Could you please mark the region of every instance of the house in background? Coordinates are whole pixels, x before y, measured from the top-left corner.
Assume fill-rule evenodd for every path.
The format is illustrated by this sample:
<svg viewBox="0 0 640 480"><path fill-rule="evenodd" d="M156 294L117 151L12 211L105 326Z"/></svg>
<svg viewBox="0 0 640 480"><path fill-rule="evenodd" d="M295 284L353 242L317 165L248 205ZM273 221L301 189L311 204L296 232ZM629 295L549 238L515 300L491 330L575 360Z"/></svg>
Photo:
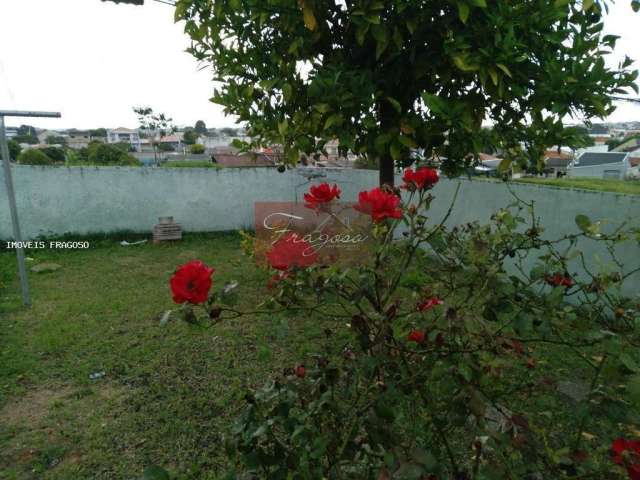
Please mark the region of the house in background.
<svg viewBox="0 0 640 480"><path fill-rule="evenodd" d="M569 177L585 177L615 179L624 179L629 175L631 167L629 159L630 157L629 153L621 152L586 152L576 159L568 166L567 173Z"/></svg>
<svg viewBox="0 0 640 480"><path fill-rule="evenodd" d="M11 139L17 136L18 136L18 127L6 127L5 129L6 137L7 139Z"/></svg>
<svg viewBox="0 0 640 480"><path fill-rule="evenodd" d="M169 150L176 151L180 150L182 146L181 138L177 134L173 134L164 136L158 139L157 142L158 145L162 145Z"/></svg>
<svg viewBox="0 0 640 480"><path fill-rule="evenodd" d="M554 150L546 150L544 159L545 165L544 171L548 175L552 175L558 177L566 175L569 165L573 158L572 154L566 152Z"/></svg>
<svg viewBox="0 0 640 480"><path fill-rule="evenodd" d="M75 149L86 148L91 140L91 136L89 130L81 130L71 129L67 131L67 145L71 148Z"/></svg>
<svg viewBox="0 0 640 480"><path fill-rule="evenodd" d="M52 137L61 137L67 139L67 135L57 131L51 130L44 130L37 134L37 136L39 144L46 145L47 143L47 138Z"/></svg>
<svg viewBox="0 0 640 480"><path fill-rule="evenodd" d="M111 130L107 130L107 143L113 144L118 143L128 143L136 151L140 151L141 147L140 136L138 131L121 127L116 129Z"/></svg>

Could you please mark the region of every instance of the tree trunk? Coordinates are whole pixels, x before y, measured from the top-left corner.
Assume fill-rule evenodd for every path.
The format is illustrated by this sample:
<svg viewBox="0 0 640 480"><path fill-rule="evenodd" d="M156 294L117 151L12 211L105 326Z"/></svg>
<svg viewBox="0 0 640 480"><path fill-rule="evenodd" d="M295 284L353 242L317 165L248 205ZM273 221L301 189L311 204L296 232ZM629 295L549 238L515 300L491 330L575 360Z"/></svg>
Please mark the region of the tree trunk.
<svg viewBox="0 0 640 480"><path fill-rule="evenodd" d="M393 188L394 184L394 175L395 171L393 158L388 154L379 157L379 181L380 187L387 185Z"/></svg>
<svg viewBox="0 0 640 480"><path fill-rule="evenodd" d="M379 181L380 187L386 185L390 187L394 187L394 180L395 162L390 153L388 148L386 152L378 157L379 163ZM378 106L380 118L381 132L388 132L394 125L398 125L399 123L396 118L397 114L394 109L390 107L389 103L385 100L382 100Z"/></svg>

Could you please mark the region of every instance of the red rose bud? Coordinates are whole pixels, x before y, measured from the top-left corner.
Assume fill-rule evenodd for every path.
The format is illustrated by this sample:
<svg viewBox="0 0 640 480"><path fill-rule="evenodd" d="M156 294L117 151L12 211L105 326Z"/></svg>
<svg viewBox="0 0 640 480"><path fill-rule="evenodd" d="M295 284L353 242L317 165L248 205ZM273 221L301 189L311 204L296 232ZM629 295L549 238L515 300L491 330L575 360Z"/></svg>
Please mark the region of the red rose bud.
<svg viewBox="0 0 640 480"><path fill-rule="evenodd" d="M559 273L557 273L551 276L547 275L544 280L550 285L553 286L563 286L568 289L574 285L574 281L568 275L564 275Z"/></svg>
<svg viewBox="0 0 640 480"><path fill-rule="evenodd" d="M443 304L443 300L437 297L433 297L428 299L427 299L419 303L418 302L417 309L418 311L423 312L431 309L435 307L436 306Z"/></svg>
<svg viewBox="0 0 640 480"><path fill-rule="evenodd" d="M393 218L397 219L402 218L402 211L399 207L400 203L400 198L394 194L379 188L375 188L367 192L367 190L359 193L359 203L353 207L363 213L371 216L374 223L378 223L388 218Z"/></svg>
<svg viewBox="0 0 640 480"><path fill-rule="evenodd" d="M306 373L306 369L305 369L304 365L298 365L297 367L296 365L294 372L296 376L296 377L301 378L301 379L305 377Z"/></svg>
<svg viewBox="0 0 640 480"><path fill-rule="evenodd" d="M340 197L341 191L335 183L332 188L327 182L317 185L310 186L309 193L304 194L305 207L313 209L317 209L321 206L329 203L333 200Z"/></svg>
<svg viewBox="0 0 640 480"><path fill-rule="evenodd" d="M170 280L170 286L174 302L181 303L202 304L207 300L209 291L212 284L211 276L215 270L207 266L200 261L195 260L178 267L175 273Z"/></svg>
<svg viewBox="0 0 640 480"><path fill-rule="evenodd" d="M424 343L425 339L426 336L424 331L420 330L414 330L409 333L408 337L408 341L414 342L420 344Z"/></svg>
<svg viewBox="0 0 640 480"><path fill-rule="evenodd" d="M417 168L416 172L410 168L405 169L403 177L404 184L403 188L411 190L414 188L421 190L431 188L438 182L439 178L437 171L427 167Z"/></svg>

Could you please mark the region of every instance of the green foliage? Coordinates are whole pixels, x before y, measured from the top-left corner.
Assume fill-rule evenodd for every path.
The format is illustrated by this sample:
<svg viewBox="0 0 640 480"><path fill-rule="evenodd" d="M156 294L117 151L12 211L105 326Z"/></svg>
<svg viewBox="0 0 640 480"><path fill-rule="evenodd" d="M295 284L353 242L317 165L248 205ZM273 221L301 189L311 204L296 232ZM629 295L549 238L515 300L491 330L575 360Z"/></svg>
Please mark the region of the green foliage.
<svg viewBox="0 0 640 480"><path fill-rule="evenodd" d="M205 149L204 145L200 144L194 144L190 146L190 149L189 149L192 154L203 154L205 153Z"/></svg>
<svg viewBox="0 0 640 480"><path fill-rule="evenodd" d="M205 123L203 120L198 120L195 124L194 129L198 135L206 135L207 133L207 128Z"/></svg>
<svg viewBox="0 0 640 480"><path fill-rule="evenodd" d="M52 146L41 149L41 151L45 154L55 163L64 163L66 158L65 150L63 148Z"/></svg>
<svg viewBox="0 0 640 480"><path fill-rule="evenodd" d="M174 152L175 150L175 146L170 143L158 143L156 147L158 151L163 152Z"/></svg>
<svg viewBox="0 0 640 480"><path fill-rule="evenodd" d="M35 136L29 135L25 135L19 134L14 137L14 140L20 144L29 144L34 145L39 143L38 138L34 135Z"/></svg>
<svg viewBox="0 0 640 480"><path fill-rule="evenodd" d="M21 152L17 158L17 163L21 164L30 165L53 165L54 161L46 155L43 151L38 149L33 148Z"/></svg>
<svg viewBox="0 0 640 480"><path fill-rule="evenodd" d="M37 137L37 133L35 128L33 126L27 125L20 125L17 130L17 134L20 136L24 136Z"/></svg>
<svg viewBox="0 0 640 480"><path fill-rule="evenodd" d="M100 142L91 143L87 150L87 164L93 165L114 166L136 166L141 164L136 159L130 155L120 147L109 144L105 144Z"/></svg>
<svg viewBox="0 0 640 480"><path fill-rule="evenodd" d="M286 163L297 164L302 152L308 156L322 151L327 141L337 137L342 148L379 158L384 182L392 182L393 162L407 158L412 148L423 148L446 159L442 168L449 174L465 171L481 148L478 138L484 120L493 122L494 144L506 150L512 159L535 164L548 145L572 145L561 120L566 116L605 117L615 109L608 95L638 88L634 82L637 76L628 58L615 68L606 67L605 60L616 44L617 36L603 34L603 11L609 2L558 1L543 5L522 0L424 2L420 1L365 1L338 3L329 0L269 2L178 0L174 17L185 22L185 32L192 38L191 54L213 67L218 85L211 100L246 123L253 142L247 149L261 145L283 144Z"/></svg>
<svg viewBox="0 0 640 480"><path fill-rule="evenodd" d="M15 140L11 138L8 142L9 155L10 159L11 160L15 161L18 157L22 150L22 148L19 143Z"/></svg>
<svg viewBox="0 0 640 480"><path fill-rule="evenodd" d="M515 198L511 205L498 211L487 226L476 222L449 229L428 219L430 205L436 200L429 191L408 190L401 219L378 223L372 231L377 244L369 260L346 269L336 265L288 270L262 308L298 316L321 314L326 338L296 367L286 369L269 383L246 396L247 406L234 427L226 450L238 461L230 478L257 478L446 479L584 478L605 478L616 468L606 454L613 437L590 441L607 424L615 431L640 422L640 411L630 407L637 399L637 343L640 339L640 304L622 294L622 285L639 266L621 264L614 249L620 242L638 243L637 228L602 229L603 223L579 214L565 236L555 239L545 238L534 206ZM183 310L191 324L236 318L242 313L227 306L218 287L203 306L202 319L190 305ZM585 264L579 273L574 271L582 242L597 242L610 254L608 269ZM577 362L572 370L550 359Z"/></svg>
<svg viewBox="0 0 640 480"><path fill-rule="evenodd" d="M193 145L197 142L198 137L197 133L192 129L186 129L183 135L183 143L187 145Z"/></svg>
<svg viewBox="0 0 640 480"><path fill-rule="evenodd" d="M99 129L94 129L90 130L90 136L93 138L106 138L107 136L107 130L104 128L97 128Z"/></svg>
<svg viewBox="0 0 640 480"><path fill-rule="evenodd" d="M67 142L65 137L60 136L51 135L46 138L45 142L49 145L60 145L65 146Z"/></svg>
<svg viewBox="0 0 640 480"><path fill-rule="evenodd" d="M159 164L158 151L172 151L175 149L170 146L160 146L158 140L168 134L175 132L175 126L172 119L163 113L155 113L151 107L134 107L133 110L137 114L141 129L148 139L149 138L154 151L155 163Z"/></svg>

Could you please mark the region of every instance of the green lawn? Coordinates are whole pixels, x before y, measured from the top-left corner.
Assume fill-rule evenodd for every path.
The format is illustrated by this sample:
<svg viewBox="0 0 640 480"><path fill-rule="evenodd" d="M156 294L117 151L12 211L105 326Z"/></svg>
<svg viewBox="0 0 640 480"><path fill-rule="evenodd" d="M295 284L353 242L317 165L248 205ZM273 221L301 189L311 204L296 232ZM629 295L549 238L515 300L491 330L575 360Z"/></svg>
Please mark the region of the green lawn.
<svg viewBox="0 0 640 480"><path fill-rule="evenodd" d="M224 461L222 434L241 406L247 389L263 383L267 377L303 360L323 330L312 319L275 316L244 317L209 330L178 322L159 327L159 314L173 307L167 283L175 266L197 257L215 267L214 282L238 280L243 307L249 309L268 294L265 285L268 276L243 255L237 235L223 234L210 236L188 236L181 243L122 247L115 241L93 242L93 248L82 251L29 251L30 265L49 260L63 267L52 273L29 274L34 306L22 309L13 252L0 252L0 479L55 479L138 478L145 465L158 464L192 479L216 478L213 473ZM90 373L105 372L104 378L89 380Z"/></svg>
<svg viewBox="0 0 640 480"><path fill-rule="evenodd" d="M265 286L270 274L257 268L243 253L237 234L187 235L181 243L121 247L118 239L92 241L92 249L72 251L31 250L29 266L46 261L61 265L59 271L29 275L34 306L22 308L13 252L0 252L0 479L137 479L147 465L158 464L177 474L177 480L217 479L226 464L224 438L248 391L297 363L313 363L310 357L324 343L327 321L305 315L253 315L227 321L211 329L175 321L160 327L161 312L174 308L167 283L175 267L197 257L215 268L214 284L237 280L241 309L252 309L269 294ZM591 373L569 352L559 351L540 360L539 379L550 375L585 382ZM520 408L541 424L545 424L549 410L568 416L580 413L575 404L559 394L542 404L532 404L524 391ZM619 426L588 422L589 442L605 443L618 434ZM339 335L347 330L342 319L333 326ZM91 381L90 374L103 371L105 376Z"/></svg>
<svg viewBox="0 0 640 480"><path fill-rule="evenodd" d="M590 190L603 191L627 194L633 194L640 195L640 181L625 181L608 179L588 178L565 178L560 179L554 178L523 178L514 180L514 182L521 183L530 183L568 188L578 188Z"/></svg>

